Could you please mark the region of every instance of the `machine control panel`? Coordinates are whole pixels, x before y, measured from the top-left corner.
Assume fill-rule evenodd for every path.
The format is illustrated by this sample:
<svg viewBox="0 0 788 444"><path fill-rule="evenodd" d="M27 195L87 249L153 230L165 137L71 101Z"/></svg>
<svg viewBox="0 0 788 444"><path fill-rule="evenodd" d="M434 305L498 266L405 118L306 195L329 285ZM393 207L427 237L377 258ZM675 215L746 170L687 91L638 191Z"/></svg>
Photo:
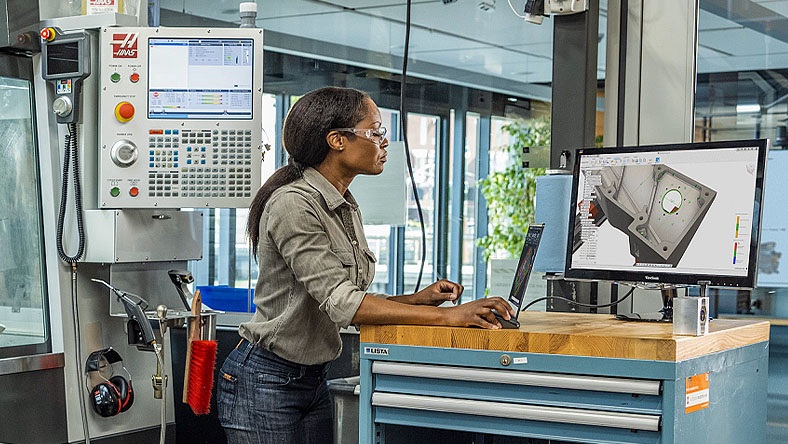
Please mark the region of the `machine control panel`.
<svg viewBox="0 0 788 444"><path fill-rule="evenodd" d="M42 71L43 78L53 84L56 98L52 101L52 110L55 114L58 123L78 123L80 116L79 104L83 80L91 74L90 58L90 39L86 31L78 31L64 32L58 28L46 27L41 31Z"/></svg>
<svg viewBox="0 0 788 444"><path fill-rule="evenodd" d="M120 208L247 207L261 183L262 139L262 31L257 29L193 28L102 28L100 39L100 151L99 204L101 208Z"/></svg>

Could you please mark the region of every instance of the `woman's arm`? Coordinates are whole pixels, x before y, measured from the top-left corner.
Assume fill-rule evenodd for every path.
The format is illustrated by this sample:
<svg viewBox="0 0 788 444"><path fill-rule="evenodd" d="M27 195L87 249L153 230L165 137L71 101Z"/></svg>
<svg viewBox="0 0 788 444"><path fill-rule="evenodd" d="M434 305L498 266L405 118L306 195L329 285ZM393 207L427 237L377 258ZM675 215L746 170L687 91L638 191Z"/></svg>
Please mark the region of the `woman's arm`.
<svg viewBox="0 0 788 444"><path fill-rule="evenodd" d="M342 327L351 323L366 324L383 324L390 323L429 325L476 326L488 328L500 328L492 312L493 308L506 318L510 309L507 303L501 298L490 298L476 301L456 307L442 308L426 305L409 305L369 295L348 279L348 275L341 261L331 248L331 242L315 210L304 196L296 192L287 192L270 197L264 216L268 218L262 226L266 231L262 234L281 255L297 280L333 322ZM456 284L439 282L410 297L418 297L434 293L450 287L459 295Z"/></svg>
<svg viewBox="0 0 788 444"><path fill-rule="evenodd" d="M366 294L352 320L356 324L400 324L423 325L460 326L464 327L475 326L492 329L502 328L492 312L493 309L502 315L505 319L509 319L514 314L506 301L499 297L481 299L454 307L437 307L426 305L409 305L389 299L382 299Z"/></svg>
<svg viewBox="0 0 788 444"><path fill-rule="evenodd" d="M428 305L437 306L447 301L457 304L465 288L461 285L444 279L442 279L414 294L395 296L389 297L388 300L399 302L404 304L417 305Z"/></svg>

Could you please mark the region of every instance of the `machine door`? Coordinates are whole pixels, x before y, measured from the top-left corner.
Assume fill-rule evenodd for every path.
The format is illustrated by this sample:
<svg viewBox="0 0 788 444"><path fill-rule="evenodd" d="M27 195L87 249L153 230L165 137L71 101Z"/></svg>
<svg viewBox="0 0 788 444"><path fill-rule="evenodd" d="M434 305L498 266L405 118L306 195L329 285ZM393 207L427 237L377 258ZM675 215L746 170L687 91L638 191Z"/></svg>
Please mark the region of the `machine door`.
<svg viewBox="0 0 788 444"><path fill-rule="evenodd" d="M44 268L41 205L32 94L32 82L17 73L4 73L5 69L0 69L0 164L2 168L0 175L0 359L49 352L50 346ZM3 68L15 65L12 61ZM13 57L4 56L0 61Z"/></svg>

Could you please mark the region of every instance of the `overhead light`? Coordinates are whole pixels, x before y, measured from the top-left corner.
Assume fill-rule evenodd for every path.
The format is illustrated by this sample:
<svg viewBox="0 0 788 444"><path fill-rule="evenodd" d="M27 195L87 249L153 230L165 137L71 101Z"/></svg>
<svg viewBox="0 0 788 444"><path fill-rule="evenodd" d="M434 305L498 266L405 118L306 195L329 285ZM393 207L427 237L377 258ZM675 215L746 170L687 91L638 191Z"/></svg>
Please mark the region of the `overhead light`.
<svg viewBox="0 0 788 444"><path fill-rule="evenodd" d="M737 104L736 108L736 112L739 113L756 113L760 112L761 109L759 104Z"/></svg>

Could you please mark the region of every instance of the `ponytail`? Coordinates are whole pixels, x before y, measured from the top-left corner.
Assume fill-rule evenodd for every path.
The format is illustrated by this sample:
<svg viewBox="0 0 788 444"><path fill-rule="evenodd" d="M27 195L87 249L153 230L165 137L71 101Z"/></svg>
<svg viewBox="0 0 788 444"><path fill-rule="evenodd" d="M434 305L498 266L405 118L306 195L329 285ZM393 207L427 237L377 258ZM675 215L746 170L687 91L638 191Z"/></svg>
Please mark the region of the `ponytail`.
<svg viewBox="0 0 788 444"><path fill-rule="evenodd" d="M278 169L264 184L256 194L250 207L247 223L247 231L251 244L253 257L257 257L258 244L259 240L259 227L264 209L267 202L275 190L281 187L297 180L303 176L303 169L296 168L292 163Z"/></svg>

